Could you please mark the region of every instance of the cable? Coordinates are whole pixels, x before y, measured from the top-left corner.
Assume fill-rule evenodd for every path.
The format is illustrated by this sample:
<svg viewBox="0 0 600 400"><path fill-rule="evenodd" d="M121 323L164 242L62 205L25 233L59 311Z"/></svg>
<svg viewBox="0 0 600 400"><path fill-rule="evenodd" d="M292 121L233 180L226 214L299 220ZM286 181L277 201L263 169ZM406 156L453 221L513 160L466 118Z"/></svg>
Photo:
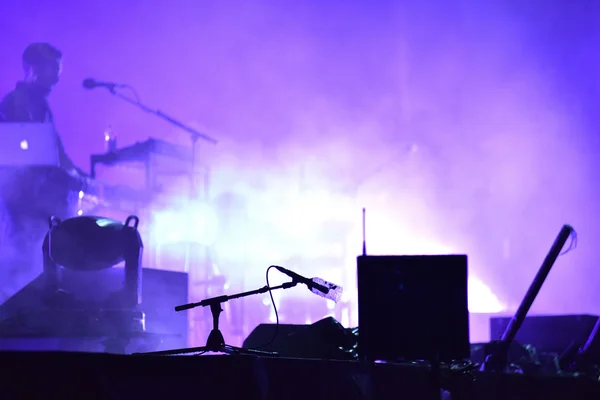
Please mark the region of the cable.
<svg viewBox="0 0 600 400"><path fill-rule="evenodd" d="M269 283L269 271L275 266L271 266L267 268L266 273L266 284L269 289L268 291L273 307L275 313L276 321L275 330L273 335L270 341L263 345L253 348L257 350L264 348L272 344L275 340L278 334L279 324L279 317L276 305L273 296L270 284Z"/></svg>
<svg viewBox="0 0 600 400"><path fill-rule="evenodd" d="M48 234L48 256L52 263L57 264L54 260L52 253L52 236L55 229L61 222L62 221L58 218L54 216L50 217L50 228Z"/></svg>
<svg viewBox="0 0 600 400"><path fill-rule="evenodd" d="M576 231L574 230L576 229L572 229L570 236L571 240L568 248L559 254L559 256L562 256L576 249L577 247L577 240L578 236Z"/></svg>
<svg viewBox="0 0 600 400"><path fill-rule="evenodd" d="M132 86L128 85L124 85L124 88L126 88L130 90L134 96L135 100L138 104L142 101L141 100L137 92Z"/></svg>

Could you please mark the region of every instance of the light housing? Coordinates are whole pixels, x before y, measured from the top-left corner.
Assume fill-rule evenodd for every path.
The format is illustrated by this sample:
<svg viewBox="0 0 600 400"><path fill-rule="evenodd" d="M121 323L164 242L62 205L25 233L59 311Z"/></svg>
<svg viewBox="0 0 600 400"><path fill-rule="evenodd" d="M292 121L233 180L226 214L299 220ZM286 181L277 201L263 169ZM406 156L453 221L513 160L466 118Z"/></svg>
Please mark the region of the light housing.
<svg viewBox="0 0 600 400"><path fill-rule="evenodd" d="M127 308L136 308L141 302L141 276L143 244L137 228L139 223L138 216L129 216L124 223L107 218L95 216L79 216L62 221L55 217L50 218L49 225L49 230L44 240L42 250L44 258L44 272L48 289L55 292L60 289L60 267L78 271L92 271L110 268L125 261L125 280L121 305Z"/></svg>

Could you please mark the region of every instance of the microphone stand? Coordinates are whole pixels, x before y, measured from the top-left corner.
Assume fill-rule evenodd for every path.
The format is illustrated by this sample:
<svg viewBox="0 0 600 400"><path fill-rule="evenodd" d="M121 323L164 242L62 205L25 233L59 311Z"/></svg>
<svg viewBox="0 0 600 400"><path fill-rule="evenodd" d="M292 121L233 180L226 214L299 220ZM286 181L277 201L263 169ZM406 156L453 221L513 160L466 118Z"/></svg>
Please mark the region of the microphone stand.
<svg viewBox="0 0 600 400"><path fill-rule="evenodd" d="M288 289L298 285L297 280L273 287L265 286L259 289L239 293L232 295L224 295L203 300L199 302L191 303L175 307L175 311L181 311L191 309L198 307L210 307L213 320L213 327L208 337L206 346L199 347L169 350L144 353L133 353L137 355L161 355L165 356L174 355L180 355L194 353L203 353L210 352L223 353L233 355L257 355L276 356L278 353L260 351L256 350L239 348L225 344L223 336L219 329L219 316L223 310L221 305L227 301L279 289Z"/></svg>
<svg viewBox="0 0 600 400"><path fill-rule="evenodd" d="M565 368L568 372L575 373L579 373L587 375L593 375L597 376L598 372L593 372L593 356L597 353L598 343L600 343L600 319L599 317L590 334L584 344L577 349L573 346L566 351L566 355L561 356L561 363L565 364L563 360L566 358L567 364Z"/></svg>
<svg viewBox="0 0 600 400"><path fill-rule="evenodd" d="M551 270L567 240L572 235L574 231L572 227L564 224L531 284L514 316L513 316L500 339L492 341L484 347L485 359L480 368L481 372L505 372L509 362L508 356L510 348L515 339L517 334Z"/></svg>
<svg viewBox="0 0 600 400"><path fill-rule="evenodd" d="M218 144L217 140L192 128L173 118L159 110L155 110L143 104L138 99L133 99L122 94L115 90L115 87L109 87L109 92L116 97L136 106L143 111L154 115L187 132L190 136L191 144L191 158L190 162L191 166L190 179L190 199L192 200L197 199L198 194L195 177L197 156L196 151L196 147L198 140L202 139L202 140L212 144Z"/></svg>

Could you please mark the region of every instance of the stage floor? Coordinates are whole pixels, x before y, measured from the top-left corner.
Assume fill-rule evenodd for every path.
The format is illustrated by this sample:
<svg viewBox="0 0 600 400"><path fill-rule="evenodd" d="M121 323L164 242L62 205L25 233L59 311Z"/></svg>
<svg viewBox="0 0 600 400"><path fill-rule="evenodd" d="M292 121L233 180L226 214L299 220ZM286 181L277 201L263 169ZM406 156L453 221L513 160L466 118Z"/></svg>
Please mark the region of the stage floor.
<svg viewBox="0 0 600 400"><path fill-rule="evenodd" d="M104 398L109 399L148 398L257 399L263 400L304 399L316 400L323 399L363 400L410 399L427 398L430 379L427 368L409 365L371 364L367 365L355 362L240 356L128 356L84 353L32 352L0 352L0 365L4 366L0 388L0 399L28 399L53 397L72 398ZM558 399L573 400L600 399L600 383L588 380L568 377L529 377L514 375L455 372L445 371L443 384L453 395L452 399L511 399Z"/></svg>

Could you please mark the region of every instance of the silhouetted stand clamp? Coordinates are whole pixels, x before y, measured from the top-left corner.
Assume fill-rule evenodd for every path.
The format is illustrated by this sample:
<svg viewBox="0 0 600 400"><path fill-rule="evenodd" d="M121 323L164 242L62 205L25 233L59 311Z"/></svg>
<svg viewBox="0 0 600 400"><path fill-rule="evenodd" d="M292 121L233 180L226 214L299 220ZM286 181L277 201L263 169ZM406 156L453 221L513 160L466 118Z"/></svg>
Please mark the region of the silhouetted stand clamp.
<svg viewBox="0 0 600 400"><path fill-rule="evenodd" d="M114 336L117 341L125 343L130 333L144 331L144 315L137 307L141 304L143 244L138 229L139 219L135 216L129 216L124 223L110 219L96 216L79 216L62 221L55 217L50 218L48 231L42 247L45 282L49 301L60 308L68 304L68 309L97 314L100 319L107 321L107 325L117 327L106 336ZM123 288L113 297L109 303L95 306L84 306L85 310L72 308L76 302L70 294L61 290L61 268L78 271L96 271L110 268L125 261ZM118 352L114 346L115 340L111 340L113 352Z"/></svg>
<svg viewBox="0 0 600 400"><path fill-rule="evenodd" d="M280 289L288 289L297 285L300 282L292 281L278 286L272 287L265 286L259 289L254 290L231 295L225 295L207 299L200 302L183 305L175 307L175 311L182 311L199 307L210 307L213 320L213 328L208 337L206 346L200 347L180 349L143 353L137 353L141 355L161 355L165 356L195 353L205 353L209 352L230 354L231 355L259 355L274 356L278 353L260 351L249 349L239 348L225 344L224 338L219 329L219 317L222 311L221 305L230 300L268 292L269 291Z"/></svg>

